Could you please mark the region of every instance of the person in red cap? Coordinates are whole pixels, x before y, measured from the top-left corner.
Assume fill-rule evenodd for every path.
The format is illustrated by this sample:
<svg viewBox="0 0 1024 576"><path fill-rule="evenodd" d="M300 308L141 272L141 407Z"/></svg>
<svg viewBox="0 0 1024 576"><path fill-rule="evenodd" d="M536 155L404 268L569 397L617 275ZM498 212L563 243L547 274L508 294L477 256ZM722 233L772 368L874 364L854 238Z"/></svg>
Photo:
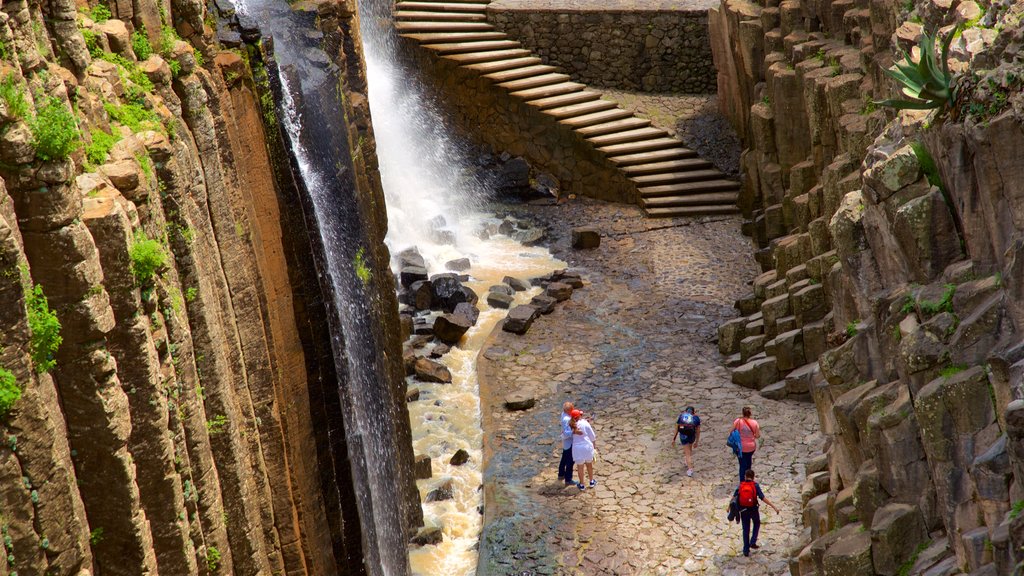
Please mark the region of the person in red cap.
<svg viewBox="0 0 1024 576"><path fill-rule="evenodd" d="M592 427L583 417L583 411L575 409L570 414L570 425L573 431L572 442L572 458L577 467L579 480L577 486L581 491L585 490L584 479L584 469L586 469L589 479L589 486L593 489L596 485L593 472L593 465L596 436Z"/></svg>

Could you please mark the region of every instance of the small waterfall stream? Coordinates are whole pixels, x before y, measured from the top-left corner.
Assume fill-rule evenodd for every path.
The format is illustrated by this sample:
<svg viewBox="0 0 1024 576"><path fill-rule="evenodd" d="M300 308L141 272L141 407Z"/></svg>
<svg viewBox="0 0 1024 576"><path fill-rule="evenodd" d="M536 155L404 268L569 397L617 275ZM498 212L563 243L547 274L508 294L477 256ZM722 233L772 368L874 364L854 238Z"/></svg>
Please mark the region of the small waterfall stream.
<svg viewBox="0 0 1024 576"><path fill-rule="evenodd" d="M392 0L370 0L359 3L372 116L389 223L387 242L393 256L412 247L423 256L430 274L446 272L445 262L467 256L472 264L466 285L480 295L480 319L457 346L440 359L454 375L452 384L411 383L421 390L421 400L409 404L415 453L432 457L433 478L417 482L422 499L444 479L451 479L455 497L451 500L423 504L426 525L443 527L444 541L439 545L411 549L410 556L413 574L425 576L459 576L475 574L478 554L476 548L482 524L482 433L480 421L480 398L475 358L495 326L507 312L486 305L487 289L509 275L525 279L550 272L560 265L545 248L527 248L503 235L481 240L477 232L495 217L484 212L483 202L489 191L473 174L468 162L469 150L451 136L431 91L420 83L417 73L404 62L390 18ZM454 233L455 243L437 243L430 225L439 217L444 219L446 230ZM458 467L448 464L457 448L469 452L469 463ZM527 303L538 289L516 295L516 303Z"/></svg>

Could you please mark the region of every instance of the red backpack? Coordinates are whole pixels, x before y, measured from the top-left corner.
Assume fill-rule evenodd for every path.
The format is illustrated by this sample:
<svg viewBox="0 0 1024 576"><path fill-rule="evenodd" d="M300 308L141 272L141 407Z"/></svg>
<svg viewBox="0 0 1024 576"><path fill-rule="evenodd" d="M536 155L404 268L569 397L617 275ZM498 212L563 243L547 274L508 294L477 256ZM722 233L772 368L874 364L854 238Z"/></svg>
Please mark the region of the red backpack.
<svg viewBox="0 0 1024 576"><path fill-rule="evenodd" d="M741 507L751 507L756 506L757 496L757 490L755 482L751 481L744 481L739 483L738 494L738 505Z"/></svg>

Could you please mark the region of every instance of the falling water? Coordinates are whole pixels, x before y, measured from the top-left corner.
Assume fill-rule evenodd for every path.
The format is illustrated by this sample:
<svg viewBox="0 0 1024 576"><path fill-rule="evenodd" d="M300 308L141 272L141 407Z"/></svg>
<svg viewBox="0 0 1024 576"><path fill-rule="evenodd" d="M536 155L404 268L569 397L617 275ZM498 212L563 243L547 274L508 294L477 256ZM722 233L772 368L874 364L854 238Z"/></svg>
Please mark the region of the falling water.
<svg viewBox="0 0 1024 576"><path fill-rule="evenodd" d="M285 0L234 0L237 12L257 21L264 36L273 36L274 65L267 65L279 88L278 112L302 190L308 228L316 234L314 242L322 253L316 260L326 300L345 429L345 440L361 527L363 567L367 574L387 576L409 574L400 499L395 496L394 479L399 477L390 416L394 410L386 385L386 369L370 300L355 269L364 252L367 235L359 205L345 132L345 120L336 89L339 84L339 71L321 49L311 13L293 12Z"/></svg>
<svg viewBox="0 0 1024 576"><path fill-rule="evenodd" d="M489 220L497 222L481 210L487 189L474 175L467 161L469 149L449 134L441 111L436 108L434 97L402 57L390 18L391 0L371 0L360 3L361 30L363 34L371 110L389 221L387 242L393 254L415 247L424 258L430 273L443 272L446 261L467 256L472 264L468 286L482 296L506 275L528 278L552 271L558 264L544 248L527 248L502 235L482 241L477 233ZM476 547L481 529L482 438L476 356L493 328L505 316L505 310L491 309L481 297L481 315L475 327L441 360L452 371L453 383L445 385L416 382L422 400L409 404L415 453L429 455L433 462L433 479L418 481L421 499L441 481L451 479L455 496L452 500L424 504L424 518L427 526L441 526L444 534L443 543L410 551L413 574L454 576L475 574L477 561ZM454 233L454 243L437 243L431 223L442 217L447 231ZM462 466L451 466L448 461L457 448L469 452L470 461ZM517 294L517 303L527 303L535 291Z"/></svg>

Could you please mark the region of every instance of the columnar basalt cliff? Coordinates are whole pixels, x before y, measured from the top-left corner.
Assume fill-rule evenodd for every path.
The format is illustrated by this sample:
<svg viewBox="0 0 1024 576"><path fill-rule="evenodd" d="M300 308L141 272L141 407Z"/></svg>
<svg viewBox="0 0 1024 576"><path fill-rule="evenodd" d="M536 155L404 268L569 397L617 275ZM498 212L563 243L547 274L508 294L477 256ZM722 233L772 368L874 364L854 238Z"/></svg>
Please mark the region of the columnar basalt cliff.
<svg viewBox="0 0 1024 576"><path fill-rule="evenodd" d="M1019 8L973 1L899 3L886 1L766 2L727 0L709 16L723 112L731 118L745 144L742 204L763 274L753 281L753 293L736 304L742 316L720 327L719 344L736 382L773 397L791 396L812 399L827 438L820 458L810 467L803 495L805 534L792 548L792 574L1012 574L1024 556L1024 464L1021 443L1024 388L1022 222L1020 146L1024 143L1020 110ZM899 87L882 73L928 30L957 35L949 58L958 94L942 111L895 113L873 102L896 95Z"/></svg>
<svg viewBox="0 0 1024 576"><path fill-rule="evenodd" d="M345 380L335 372L332 346L347 338L327 331L324 300L299 195L280 133L257 31L197 1L88 4L5 1L0 16L0 346L0 526L6 551L0 555L0 572L26 574L364 574L362 538L338 397ZM338 89L350 125L337 128L353 144L351 164L370 235L366 259L388 369L379 382L396 398L391 412L380 416L397 430L396 450L405 470L412 464L399 346L397 306L383 238L386 225L365 92L354 5L342 1L303 6L320 25L324 50L346 74ZM419 505L411 475L395 479L394 498L402 498L409 531L419 520Z"/></svg>

